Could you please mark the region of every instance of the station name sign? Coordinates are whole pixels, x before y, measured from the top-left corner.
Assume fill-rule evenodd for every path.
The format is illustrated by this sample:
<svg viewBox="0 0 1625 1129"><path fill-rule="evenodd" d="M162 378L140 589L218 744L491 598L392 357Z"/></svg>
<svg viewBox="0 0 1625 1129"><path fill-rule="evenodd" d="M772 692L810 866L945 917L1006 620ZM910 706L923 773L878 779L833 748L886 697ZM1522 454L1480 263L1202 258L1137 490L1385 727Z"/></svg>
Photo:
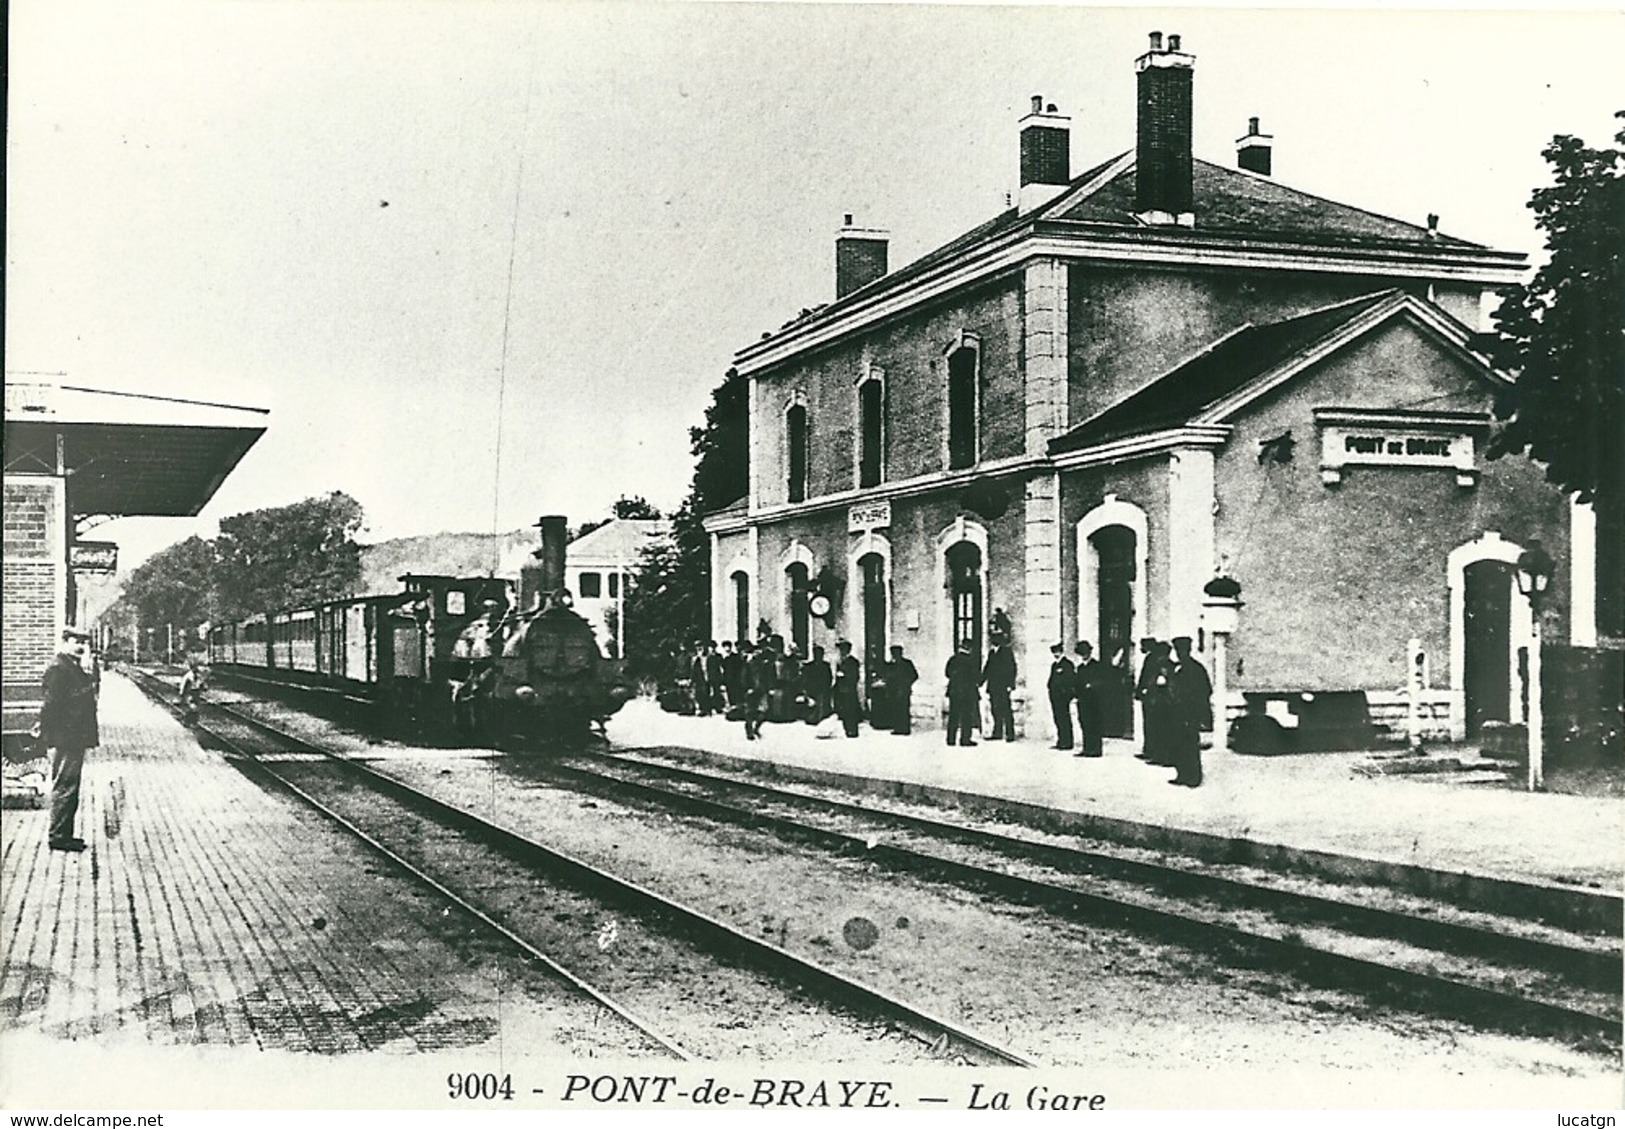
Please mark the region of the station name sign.
<svg viewBox="0 0 1625 1129"><path fill-rule="evenodd" d="M857 533L866 532L870 530L889 528L891 521L891 509L890 500L856 504L850 507L848 513L848 532Z"/></svg>
<svg viewBox="0 0 1625 1129"><path fill-rule="evenodd" d="M1341 481L1345 469L1351 467L1437 468L1456 471L1458 485L1473 486L1477 479L1475 437L1477 427L1456 422L1451 426L1430 422L1421 426L1401 424L1392 420L1380 421L1339 418L1335 422L1321 418L1321 476L1325 484L1334 485Z"/></svg>
<svg viewBox="0 0 1625 1129"><path fill-rule="evenodd" d="M81 541L73 544L70 549L69 560L71 569L76 572L87 573L113 573L117 572L118 554L118 545L114 543Z"/></svg>

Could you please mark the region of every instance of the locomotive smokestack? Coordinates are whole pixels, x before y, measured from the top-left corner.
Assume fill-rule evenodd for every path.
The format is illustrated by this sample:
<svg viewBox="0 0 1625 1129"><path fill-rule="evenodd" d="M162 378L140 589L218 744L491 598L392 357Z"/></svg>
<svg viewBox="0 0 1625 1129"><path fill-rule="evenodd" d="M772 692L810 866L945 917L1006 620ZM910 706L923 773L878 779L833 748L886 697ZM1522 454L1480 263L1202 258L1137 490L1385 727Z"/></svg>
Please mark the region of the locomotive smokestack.
<svg viewBox="0 0 1625 1129"><path fill-rule="evenodd" d="M542 570L541 579L543 591L556 591L565 587L565 569L567 538L567 519L561 515L548 515L541 518L538 523L541 530L541 544L539 555Z"/></svg>
<svg viewBox="0 0 1625 1129"><path fill-rule="evenodd" d="M541 517L537 524L541 533L541 545L521 570L520 587L520 606L526 612L536 609L546 595L564 588L567 536L567 519L559 514Z"/></svg>

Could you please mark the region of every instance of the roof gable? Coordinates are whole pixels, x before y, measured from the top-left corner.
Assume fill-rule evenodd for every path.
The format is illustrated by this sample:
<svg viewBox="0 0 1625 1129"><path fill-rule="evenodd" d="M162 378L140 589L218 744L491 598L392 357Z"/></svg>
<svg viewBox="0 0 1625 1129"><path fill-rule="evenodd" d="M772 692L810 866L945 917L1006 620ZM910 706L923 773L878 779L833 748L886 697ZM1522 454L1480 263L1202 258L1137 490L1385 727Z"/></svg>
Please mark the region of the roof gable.
<svg viewBox="0 0 1625 1129"><path fill-rule="evenodd" d="M1076 426L1049 445L1051 455L1079 450L1112 441L1180 427L1225 424L1248 405L1296 377L1329 356L1341 352L1396 319L1410 319L1464 359L1487 381L1499 383L1507 380L1470 348L1470 331L1437 306L1398 290L1385 290L1276 322L1243 326L1124 399Z"/></svg>

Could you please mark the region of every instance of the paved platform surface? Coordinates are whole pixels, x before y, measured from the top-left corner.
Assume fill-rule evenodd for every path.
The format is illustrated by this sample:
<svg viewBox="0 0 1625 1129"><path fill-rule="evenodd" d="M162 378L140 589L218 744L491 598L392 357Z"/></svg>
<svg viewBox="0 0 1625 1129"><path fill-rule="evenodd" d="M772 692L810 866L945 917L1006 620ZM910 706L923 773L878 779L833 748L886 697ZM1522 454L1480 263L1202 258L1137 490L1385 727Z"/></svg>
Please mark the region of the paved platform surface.
<svg viewBox="0 0 1625 1129"><path fill-rule="evenodd" d="M1108 739L1103 759L1078 758L1035 741L981 742L973 747L947 746L941 730L902 736L862 728L858 737L819 738L803 723L766 724L761 741L745 741L742 723L664 713L648 700L632 701L609 722L608 734L617 745L677 745L739 760L769 762L805 771L908 783L1150 825L1439 870L1620 894L1625 887L1625 800L1528 792L1484 783L1485 773L1367 777L1355 769L1374 760L1371 753L1328 753L1273 757L1204 752L1205 784L1196 790L1168 785L1174 772L1136 760L1133 742Z"/></svg>
<svg viewBox="0 0 1625 1129"><path fill-rule="evenodd" d="M400 879L388 875L327 823L248 779L118 676L103 679L100 715L103 744L87 758L78 828L89 849L79 854L50 851L45 843L48 811L7 808L0 828L0 1032L22 1040L85 1040L101 1045L221 1044L295 1051L424 1050L477 1046L500 1035L493 974L437 922L442 908ZM15 1054L0 1054L0 1065L18 1070Z"/></svg>

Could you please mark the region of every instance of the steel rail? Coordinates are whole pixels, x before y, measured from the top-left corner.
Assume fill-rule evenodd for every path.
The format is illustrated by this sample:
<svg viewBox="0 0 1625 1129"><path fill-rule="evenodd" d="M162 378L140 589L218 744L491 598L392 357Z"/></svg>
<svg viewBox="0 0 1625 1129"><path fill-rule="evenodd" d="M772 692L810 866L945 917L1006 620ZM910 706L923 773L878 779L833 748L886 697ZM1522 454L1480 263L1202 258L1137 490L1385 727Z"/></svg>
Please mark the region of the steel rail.
<svg viewBox="0 0 1625 1129"><path fill-rule="evenodd" d="M1042 864L1155 886L1171 893L1190 894L1243 904L1446 952L1509 960L1530 968L1557 972L1580 985L1605 991L1625 992L1625 955L1615 950L1579 948L1554 941L1500 932L1469 924L1439 920L1326 895L1282 889L1265 884L1080 848L1040 842L905 813L875 808L619 754L601 752L572 754L573 761L589 756L704 786L717 786L767 799L896 826Z"/></svg>
<svg viewBox="0 0 1625 1129"><path fill-rule="evenodd" d="M263 758L219 730L196 723L192 723L258 773L314 809L421 884L431 890L535 960L555 976L622 1019L679 1060L690 1061L696 1057L646 1021L586 981L479 908L269 766ZM172 714L176 712L174 703L155 694L149 684L140 687ZM223 713L240 722L250 721L225 706L211 703L209 708ZM144 681L169 689L165 682L146 672L137 672ZM304 744L297 739L268 728L278 738Z"/></svg>
<svg viewBox="0 0 1625 1129"><path fill-rule="evenodd" d="M1029 879L728 804L571 766L557 766L557 770L608 790L643 796L653 802L741 825L755 826L886 864L897 869L989 891L1088 924L1106 923L1173 939L1205 952L1244 953L1269 962L1267 967L1286 967L1304 980L1323 986L1350 988L1425 1011L1521 1034L1530 1031L1595 1038L1616 1046L1620 1041L1621 1019L1434 974L1393 966L1306 943L1038 880Z"/></svg>
<svg viewBox="0 0 1625 1129"><path fill-rule="evenodd" d="M222 705L211 703L209 708L341 764L376 788L450 826L465 830L519 862L535 867L595 898L617 904L641 916L657 920L737 964L750 966L851 1010L864 1009L896 1026L931 1048L941 1048L947 1042L998 1064L1031 1067L1040 1065L1036 1060L985 1038L953 1022L916 1007L873 986L754 937L718 919L540 843L419 790L383 772Z"/></svg>

